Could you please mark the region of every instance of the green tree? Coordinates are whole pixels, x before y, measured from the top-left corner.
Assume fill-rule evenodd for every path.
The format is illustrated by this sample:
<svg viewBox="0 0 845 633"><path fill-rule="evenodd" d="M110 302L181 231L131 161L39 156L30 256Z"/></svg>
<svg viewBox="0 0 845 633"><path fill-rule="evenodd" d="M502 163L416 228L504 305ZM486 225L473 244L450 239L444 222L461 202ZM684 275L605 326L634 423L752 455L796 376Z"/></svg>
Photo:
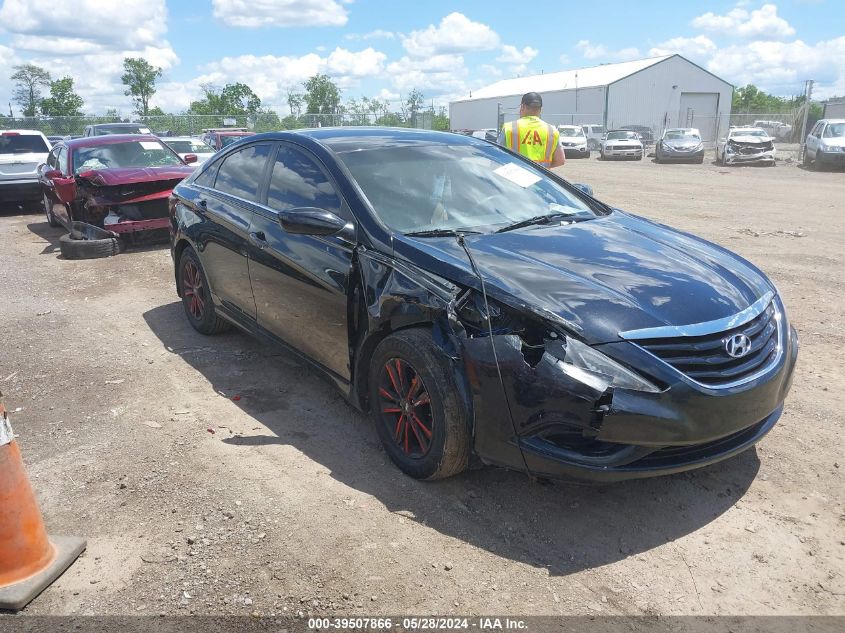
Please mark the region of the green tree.
<svg viewBox="0 0 845 633"><path fill-rule="evenodd" d="M337 85L333 82L329 76L322 74L317 74L304 82L305 93L303 97L306 105L306 114L337 114L340 110L341 92Z"/></svg>
<svg viewBox="0 0 845 633"><path fill-rule="evenodd" d="M121 122L122 120L119 110L115 108L108 108L104 114L104 118L110 119L112 123L113 122Z"/></svg>
<svg viewBox="0 0 845 633"><path fill-rule="evenodd" d="M432 122L432 129L442 131L450 131L450 121L448 112L445 107L440 107L437 111L433 113Z"/></svg>
<svg viewBox="0 0 845 633"><path fill-rule="evenodd" d="M201 87L204 94L202 99L192 102L189 107L188 113L202 115L229 115L256 116L261 111L261 100L247 84L239 83L234 84L228 84L221 89L211 84L205 84Z"/></svg>
<svg viewBox="0 0 845 633"><path fill-rule="evenodd" d="M147 115L151 117L156 116L164 116L168 115L158 106L154 106L156 107L149 108Z"/></svg>
<svg viewBox="0 0 845 633"><path fill-rule="evenodd" d="M29 117L35 116L42 100L41 88L50 86L51 78L48 71L34 64L26 64L13 67L15 71L9 78L16 83L13 93L13 98L15 102L22 106L24 116Z"/></svg>
<svg viewBox="0 0 845 633"><path fill-rule="evenodd" d="M156 82L162 75L162 68L155 67L142 58L125 58L123 63L124 73L120 79L127 88L124 94L132 97L135 104L135 113L146 117L149 113L149 101L156 91Z"/></svg>
<svg viewBox="0 0 845 633"><path fill-rule="evenodd" d="M289 108L291 116L297 118L301 116L304 103L304 95L292 91L288 91L287 98Z"/></svg>
<svg viewBox="0 0 845 633"><path fill-rule="evenodd" d="M422 92L416 89L412 89L404 101L401 106L403 117L406 123L410 123L412 126L416 125L417 114L422 110L424 102L424 96Z"/></svg>
<svg viewBox="0 0 845 633"><path fill-rule="evenodd" d="M40 106L42 113L48 116L82 116L81 108L84 106L84 101L79 95L74 92L73 86L74 82L71 77L65 77L50 83L50 97L42 99Z"/></svg>

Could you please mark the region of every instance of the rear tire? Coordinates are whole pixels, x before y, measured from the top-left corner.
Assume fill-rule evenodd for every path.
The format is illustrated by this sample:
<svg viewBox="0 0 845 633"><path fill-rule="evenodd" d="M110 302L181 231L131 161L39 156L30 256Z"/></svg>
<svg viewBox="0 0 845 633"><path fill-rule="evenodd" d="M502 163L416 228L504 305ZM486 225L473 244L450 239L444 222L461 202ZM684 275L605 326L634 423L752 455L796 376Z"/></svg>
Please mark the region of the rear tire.
<svg viewBox="0 0 845 633"><path fill-rule="evenodd" d="M430 480L446 478L458 474L467 468L470 452L470 415L458 389L449 359L433 341L429 330L407 329L390 335L379 344L371 358L369 379L370 411L386 453L397 467L412 478Z"/></svg>
<svg viewBox="0 0 845 633"><path fill-rule="evenodd" d="M203 335L213 335L228 330L231 326L228 322L217 316L215 307L210 294L207 278L198 257L192 248L188 247L183 252L179 260L178 281L182 301L186 316L192 327Z"/></svg>

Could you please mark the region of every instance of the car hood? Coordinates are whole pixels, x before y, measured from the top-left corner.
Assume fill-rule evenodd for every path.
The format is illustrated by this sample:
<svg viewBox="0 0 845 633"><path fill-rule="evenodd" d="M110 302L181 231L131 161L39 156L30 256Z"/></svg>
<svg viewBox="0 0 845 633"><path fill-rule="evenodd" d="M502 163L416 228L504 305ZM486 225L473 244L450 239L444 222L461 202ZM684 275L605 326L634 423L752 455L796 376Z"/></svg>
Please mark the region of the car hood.
<svg viewBox="0 0 845 633"><path fill-rule="evenodd" d="M592 344L621 340L618 333L628 330L711 321L736 314L773 289L764 274L739 256L704 240L617 210L607 216L569 225L536 227L496 234L467 235L466 243L484 280L489 296L515 308L525 309L563 325ZM396 254L433 273L457 283L480 289L465 252L454 238L418 238L397 235L394 245Z"/></svg>
<svg viewBox="0 0 845 633"><path fill-rule="evenodd" d="M180 180L190 175L196 168L187 165L181 166L172 166L133 168L118 168L87 170L78 174L79 178L86 180L97 186L110 186L167 180Z"/></svg>
<svg viewBox="0 0 845 633"><path fill-rule="evenodd" d="M604 143L608 144L621 145L619 144L641 145L641 141L633 139L605 139Z"/></svg>
<svg viewBox="0 0 845 633"><path fill-rule="evenodd" d="M664 145L668 146L673 149L693 149L701 145L701 141L699 139L698 141L685 139L671 139L667 140L665 139L661 141Z"/></svg>
<svg viewBox="0 0 845 633"><path fill-rule="evenodd" d="M560 143L572 143L576 145L586 144L587 138L584 136L560 136Z"/></svg>
<svg viewBox="0 0 845 633"><path fill-rule="evenodd" d="M769 137L764 137L740 135L741 136L733 136L727 140L741 143L762 144L771 142L773 139Z"/></svg>

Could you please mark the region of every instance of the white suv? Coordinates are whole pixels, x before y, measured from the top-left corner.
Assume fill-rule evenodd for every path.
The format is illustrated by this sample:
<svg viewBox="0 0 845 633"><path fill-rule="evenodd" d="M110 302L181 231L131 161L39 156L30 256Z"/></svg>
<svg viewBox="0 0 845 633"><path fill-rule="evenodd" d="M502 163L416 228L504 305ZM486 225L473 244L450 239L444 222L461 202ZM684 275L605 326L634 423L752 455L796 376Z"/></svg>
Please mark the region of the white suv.
<svg viewBox="0 0 845 633"><path fill-rule="evenodd" d="M845 166L845 119L822 119L817 122L810 132L806 139L803 160L804 167L831 165Z"/></svg>
<svg viewBox="0 0 845 633"><path fill-rule="evenodd" d="M40 164L45 162L51 146L44 134L35 130L0 130L0 203L9 203L20 204L41 200L41 192L37 169Z"/></svg>

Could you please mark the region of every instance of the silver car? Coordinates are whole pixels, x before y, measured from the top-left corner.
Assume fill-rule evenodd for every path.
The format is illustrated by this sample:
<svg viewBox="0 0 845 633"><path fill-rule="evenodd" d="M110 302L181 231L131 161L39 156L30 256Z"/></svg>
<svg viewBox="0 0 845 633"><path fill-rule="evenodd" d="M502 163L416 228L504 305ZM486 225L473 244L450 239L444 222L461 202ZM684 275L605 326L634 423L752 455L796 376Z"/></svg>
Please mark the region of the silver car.
<svg viewBox="0 0 845 633"><path fill-rule="evenodd" d="M670 128L664 131L663 135L656 145L655 152L655 161L659 163L671 161L692 161L703 164L705 152L701 136L699 130L694 128Z"/></svg>
<svg viewBox="0 0 845 633"><path fill-rule="evenodd" d="M644 147L642 142L638 133L628 130L611 130L605 135L600 144L600 159L605 160L611 158L630 158L636 160L642 160L644 153Z"/></svg>
<svg viewBox="0 0 845 633"><path fill-rule="evenodd" d="M202 164L214 154L215 150L199 138L184 136L186 137L161 137L161 140L177 153L183 160L187 154L195 154L197 157L197 165Z"/></svg>

